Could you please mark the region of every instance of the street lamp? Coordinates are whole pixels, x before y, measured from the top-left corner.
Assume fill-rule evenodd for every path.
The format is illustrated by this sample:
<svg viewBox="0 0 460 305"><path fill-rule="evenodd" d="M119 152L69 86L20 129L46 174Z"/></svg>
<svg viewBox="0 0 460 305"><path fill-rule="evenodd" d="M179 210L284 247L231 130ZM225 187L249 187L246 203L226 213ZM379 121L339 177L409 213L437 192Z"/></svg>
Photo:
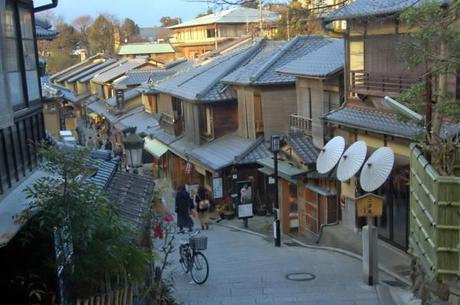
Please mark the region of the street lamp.
<svg viewBox="0 0 460 305"><path fill-rule="evenodd" d="M274 155L274 165L275 185L274 183L275 189L275 202L273 211L274 221L274 238L275 238L274 242L276 247L281 247L280 228L279 210L278 181L278 161L277 157L280 150L280 135L271 135L271 150Z"/></svg>
<svg viewBox="0 0 460 305"><path fill-rule="evenodd" d="M123 144L127 154L128 162L129 166L135 169L136 168L141 166L142 164L142 154L144 146L144 139L135 133L131 133L127 135L123 141Z"/></svg>

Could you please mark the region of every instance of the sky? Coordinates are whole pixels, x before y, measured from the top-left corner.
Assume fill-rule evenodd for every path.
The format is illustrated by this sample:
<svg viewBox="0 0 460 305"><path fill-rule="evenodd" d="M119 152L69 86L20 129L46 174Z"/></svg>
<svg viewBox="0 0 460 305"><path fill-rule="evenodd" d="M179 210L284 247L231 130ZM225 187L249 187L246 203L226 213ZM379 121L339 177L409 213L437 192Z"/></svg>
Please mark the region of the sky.
<svg viewBox="0 0 460 305"><path fill-rule="evenodd" d="M204 2L192 2L189 0L59 0L57 8L51 10L54 14L63 16L66 22L70 22L77 17L83 15L90 15L94 17L101 13L107 13L115 15L121 20L127 17L135 21L139 26L144 27L160 25L160 19L164 16L179 17L186 21L194 18L200 13L207 11L207 4ZM35 0L34 3L35 6L46 4L52 2L49 0Z"/></svg>

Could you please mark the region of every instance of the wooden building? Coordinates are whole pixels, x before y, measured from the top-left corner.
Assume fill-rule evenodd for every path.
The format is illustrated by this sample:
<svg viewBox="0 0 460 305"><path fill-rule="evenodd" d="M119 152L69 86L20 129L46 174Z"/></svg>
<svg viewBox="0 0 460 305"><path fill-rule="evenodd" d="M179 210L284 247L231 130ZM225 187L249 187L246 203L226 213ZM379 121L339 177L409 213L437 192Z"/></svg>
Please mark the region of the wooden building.
<svg viewBox="0 0 460 305"><path fill-rule="evenodd" d="M409 145L415 135L424 132L416 123L399 121L395 113L384 108L383 101L385 96L396 98L402 92L421 80L424 73L423 67L411 67L400 58L398 46L410 29L397 18L400 12L418 1L410 1L395 3L388 1L379 1L378 5L374 1L363 0L353 2L333 12L325 18L325 22L332 22L345 19L347 26L344 32L346 57L345 72L345 106L324 116L324 120L330 127L329 138L341 134L349 145L358 140L364 140L370 149L369 153L382 146L390 147L395 153L395 164L390 177L384 185L375 192L385 197L384 214L378 221L379 236L399 248L407 250L409 233ZM355 198L362 194L357 179L353 178L341 184L342 222L352 228L358 228L363 224L363 220L356 217Z"/></svg>
<svg viewBox="0 0 460 305"><path fill-rule="evenodd" d="M217 49L221 46L229 42L243 37L252 36L259 31L259 10L250 8L240 7L235 7L230 9L204 16L170 27L174 32L173 37L170 41L179 53L188 58L193 58L203 53ZM279 15L270 11L263 10L262 14L264 27L264 31L267 35L271 33L275 22L279 19Z"/></svg>
<svg viewBox="0 0 460 305"><path fill-rule="evenodd" d="M130 43L121 45L118 51L118 55L125 57L132 58L139 56L148 56L150 60L163 64L166 64L177 59L175 50L170 43Z"/></svg>

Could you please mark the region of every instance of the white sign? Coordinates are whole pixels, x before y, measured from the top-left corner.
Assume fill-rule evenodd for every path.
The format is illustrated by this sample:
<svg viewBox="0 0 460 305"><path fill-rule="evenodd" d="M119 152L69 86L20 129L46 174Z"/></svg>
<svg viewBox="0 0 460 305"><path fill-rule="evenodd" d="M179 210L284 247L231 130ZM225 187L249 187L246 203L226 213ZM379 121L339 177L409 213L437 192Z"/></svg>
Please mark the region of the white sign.
<svg viewBox="0 0 460 305"><path fill-rule="evenodd" d="M273 231L274 239L278 238L277 237L277 232L276 221L273 221Z"/></svg>
<svg viewBox="0 0 460 305"><path fill-rule="evenodd" d="M238 205L238 219L247 218L253 217L253 204L242 204Z"/></svg>
<svg viewBox="0 0 460 305"><path fill-rule="evenodd" d="M218 199L223 198L223 181L222 177L213 177L213 186L212 184L213 192L213 197L214 199Z"/></svg>
<svg viewBox="0 0 460 305"><path fill-rule="evenodd" d="M275 184L275 180L274 177L268 177L268 183L271 184Z"/></svg>

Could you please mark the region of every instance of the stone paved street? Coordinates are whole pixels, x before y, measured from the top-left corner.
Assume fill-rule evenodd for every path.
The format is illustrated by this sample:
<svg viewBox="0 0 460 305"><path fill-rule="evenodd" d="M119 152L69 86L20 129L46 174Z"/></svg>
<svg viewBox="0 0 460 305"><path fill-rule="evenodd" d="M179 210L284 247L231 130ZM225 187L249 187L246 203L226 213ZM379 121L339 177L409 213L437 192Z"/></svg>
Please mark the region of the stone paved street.
<svg viewBox="0 0 460 305"><path fill-rule="evenodd" d="M350 257L335 253L321 250L315 250L283 244L283 248L275 248L270 241L258 236L216 225L213 225L209 231L204 232L208 237L208 248L205 252L210 264L210 273L208 281L202 287L193 283L189 274L184 274L178 263L178 253L174 254L174 261L170 271L174 278L176 290L175 294L180 301L187 305L197 304L201 305L236 304L240 305L253 304L276 304L335 305L375 305L379 303L375 289L363 284L361 278L361 266L360 262ZM313 281L299 282L286 279L287 274L296 272L305 272L312 273L317 277Z"/></svg>

